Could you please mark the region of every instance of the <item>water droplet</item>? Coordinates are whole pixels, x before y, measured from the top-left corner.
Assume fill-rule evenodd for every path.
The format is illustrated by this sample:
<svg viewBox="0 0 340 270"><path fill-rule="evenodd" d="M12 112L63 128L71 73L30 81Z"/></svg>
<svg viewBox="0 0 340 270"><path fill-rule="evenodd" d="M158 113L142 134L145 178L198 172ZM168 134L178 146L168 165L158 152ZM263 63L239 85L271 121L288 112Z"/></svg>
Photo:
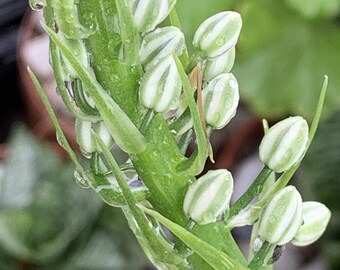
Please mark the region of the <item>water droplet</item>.
<svg viewBox="0 0 340 270"><path fill-rule="evenodd" d="M93 154L86 151L80 147L81 152L84 157L88 159L90 159L92 155Z"/></svg>
<svg viewBox="0 0 340 270"><path fill-rule="evenodd" d="M86 176L85 178L82 173L77 170L74 171L74 176L76 184L82 188L89 188L89 184L87 178L86 180Z"/></svg>
<svg viewBox="0 0 340 270"><path fill-rule="evenodd" d="M63 148L65 148L65 146L64 139L62 135L59 135L58 131L56 134L56 138L59 145Z"/></svg>
<svg viewBox="0 0 340 270"><path fill-rule="evenodd" d="M253 250L255 253L259 251L263 244L263 242L260 238L256 238L254 241Z"/></svg>
<svg viewBox="0 0 340 270"><path fill-rule="evenodd" d="M42 9L46 6L46 1L44 0L29 0L29 6L30 6L32 10L38 11Z"/></svg>

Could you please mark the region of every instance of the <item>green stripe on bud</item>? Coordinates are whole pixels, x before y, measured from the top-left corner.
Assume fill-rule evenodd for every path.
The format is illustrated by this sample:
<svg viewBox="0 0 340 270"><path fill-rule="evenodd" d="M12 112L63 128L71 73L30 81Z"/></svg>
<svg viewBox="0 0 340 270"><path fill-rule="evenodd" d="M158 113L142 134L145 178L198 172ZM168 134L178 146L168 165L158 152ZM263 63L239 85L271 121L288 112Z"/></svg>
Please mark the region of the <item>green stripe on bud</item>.
<svg viewBox="0 0 340 270"><path fill-rule="evenodd" d="M164 58L175 53L179 56L185 47L184 35L179 28L171 26L167 26L169 27L159 28L154 31L147 34L143 37L142 46L140 53L140 60L143 65L144 69L147 70L159 63Z"/></svg>
<svg viewBox="0 0 340 270"><path fill-rule="evenodd" d="M303 225L299 229L297 233L291 243L298 246L305 246L311 244L320 238L327 226L329 222L331 215L330 211L324 204L317 202L310 201L308 202L304 202L302 206L303 206Z"/></svg>
<svg viewBox="0 0 340 270"><path fill-rule="evenodd" d="M288 186L277 192L268 204L264 211L260 220L258 235L268 242L274 244L279 245L283 245L289 242L293 239L300 227L303 221L302 216L302 201L301 196L294 186Z"/></svg>
<svg viewBox="0 0 340 270"><path fill-rule="evenodd" d="M205 20L198 28L194 36L193 45L198 48L205 53L209 57L213 58L218 56L226 52L232 47L236 45L240 32L242 25L242 20L240 14L236 12L230 11L221 12Z"/></svg>
<svg viewBox="0 0 340 270"><path fill-rule="evenodd" d="M217 76L224 73L229 73L231 70L234 64L235 60L235 47L233 47L221 55L215 58L209 59L205 62L203 72L203 80L207 82L213 79Z"/></svg>
<svg viewBox="0 0 340 270"><path fill-rule="evenodd" d="M221 129L235 116L237 108L239 101L239 93L238 84L236 79L233 74L229 73L218 75L215 79L214 79L204 88L203 93L203 104L204 112L206 123L210 125L216 129Z"/></svg>
<svg viewBox="0 0 340 270"><path fill-rule="evenodd" d="M290 117L279 122L270 128L263 138L259 148L259 152L260 158L264 164L274 171L279 173L287 170L302 159L307 147L309 129L306 120L299 116Z"/></svg>
<svg viewBox="0 0 340 270"><path fill-rule="evenodd" d="M187 215L198 224L202 225L214 222L223 215L223 214L229 207L230 200L233 190L233 179L231 173L223 168L218 170L213 170L209 171L195 182L189 186L188 190L185 196L183 208L186 215Z"/></svg>
<svg viewBox="0 0 340 270"><path fill-rule="evenodd" d="M172 56L168 56L155 66L146 72L143 76L139 91L139 98L142 105L155 111L161 113L177 108L179 104L179 98L181 93L182 85L178 72L176 65Z"/></svg>
<svg viewBox="0 0 340 270"><path fill-rule="evenodd" d="M134 18L135 23L137 27L140 32L148 32L154 30L156 26L164 20L170 12L174 5L176 1L170 0L130 0L130 5Z"/></svg>
<svg viewBox="0 0 340 270"><path fill-rule="evenodd" d="M92 135L91 134L91 130L97 133L98 136L103 140L105 144L109 149L113 146L114 142L104 122L101 121L94 123L87 121L83 121L76 118L76 139L81 149L81 150L85 157L90 157L90 154L94 152L100 152L99 147L96 145Z"/></svg>

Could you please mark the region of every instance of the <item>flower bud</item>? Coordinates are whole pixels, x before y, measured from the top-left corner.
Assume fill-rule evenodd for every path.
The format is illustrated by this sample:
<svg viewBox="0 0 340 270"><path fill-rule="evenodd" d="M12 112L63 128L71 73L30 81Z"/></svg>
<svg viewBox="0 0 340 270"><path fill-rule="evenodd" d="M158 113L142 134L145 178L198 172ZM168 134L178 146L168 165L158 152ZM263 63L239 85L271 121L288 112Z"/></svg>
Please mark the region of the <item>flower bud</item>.
<svg viewBox="0 0 340 270"><path fill-rule="evenodd" d="M298 246L305 246L310 244L314 242L319 239L325 230L331 216L331 212L326 206L321 203L317 202L310 201L308 202L304 202L302 206L303 208L302 212L303 218L303 223L291 243Z"/></svg>
<svg viewBox="0 0 340 270"><path fill-rule="evenodd" d="M176 2L172 0L130 0L130 6L134 17L135 23L137 27L140 32L148 32L154 30L156 26L164 20L167 16Z"/></svg>
<svg viewBox="0 0 340 270"><path fill-rule="evenodd" d="M68 47L72 49L72 52L77 58L85 68L89 68L89 61L87 51L84 42L81 40L75 40L67 39L63 36L61 36L63 41L68 45ZM79 77L77 73L66 57L65 57L60 53L61 54L62 76L64 81L69 81L75 79Z"/></svg>
<svg viewBox="0 0 340 270"><path fill-rule="evenodd" d="M242 26L242 22L240 14L236 12L230 11L224 11L226 12L221 12L205 20L198 28L194 36L193 45L198 48L202 51L206 53L207 56L211 58L216 57L224 53L232 47L236 45L240 32Z"/></svg>
<svg viewBox="0 0 340 270"><path fill-rule="evenodd" d="M174 109L178 106L182 85L178 72L177 67L172 56L169 56L146 72L143 76L139 91L139 98L142 105L146 107L154 110L161 113Z"/></svg>
<svg viewBox="0 0 340 270"><path fill-rule="evenodd" d="M218 76L209 83L204 89L202 93L203 99L203 104L204 112L206 123L210 125L216 129L221 129L235 116L237 108L239 101L239 93L238 84L236 79L233 74L229 73L225 73Z"/></svg>
<svg viewBox="0 0 340 270"><path fill-rule="evenodd" d="M180 29L172 26L167 26L169 27L159 28L154 31L147 34L143 37L142 46L140 53L140 60L143 65L145 70L149 69L159 63L161 60L175 52L179 56L185 47L184 36Z"/></svg>
<svg viewBox="0 0 340 270"><path fill-rule="evenodd" d="M95 131L97 134L104 142L107 147L110 148L112 147L114 142L104 122L102 121L96 122L98 123L93 123L88 121L84 121L77 119L76 120L76 139L81 149L81 150L85 157L88 157L91 153L96 152L100 152L99 148L96 146L95 142L91 133L91 130Z"/></svg>
<svg viewBox="0 0 340 270"><path fill-rule="evenodd" d="M259 229L258 234L265 240L271 243L279 245L283 245L289 242L293 239L302 223L302 201L301 196L294 186L288 186L277 192L268 204L264 211L260 220Z"/></svg>
<svg viewBox="0 0 340 270"><path fill-rule="evenodd" d="M308 142L308 137L309 129L306 120L299 116L291 117L279 122L270 128L263 138L259 148L259 153L261 161L274 171L278 173L282 172L290 168L299 161L301 160L306 150Z"/></svg>
<svg viewBox="0 0 340 270"><path fill-rule="evenodd" d="M209 171L195 182L190 185L185 196L183 208L186 215L187 215L198 224L202 225L214 222L229 208L230 199L233 191L233 179L231 173L223 168L218 170L213 170Z"/></svg>
<svg viewBox="0 0 340 270"><path fill-rule="evenodd" d="M229 73L231 70L234 64L235 60L235 47L233 47L221 55L215 58L211 59L207 59L207 60L204 66L203 73L203 80L207 82L213 79L217 76L224 73Z"/></svg>

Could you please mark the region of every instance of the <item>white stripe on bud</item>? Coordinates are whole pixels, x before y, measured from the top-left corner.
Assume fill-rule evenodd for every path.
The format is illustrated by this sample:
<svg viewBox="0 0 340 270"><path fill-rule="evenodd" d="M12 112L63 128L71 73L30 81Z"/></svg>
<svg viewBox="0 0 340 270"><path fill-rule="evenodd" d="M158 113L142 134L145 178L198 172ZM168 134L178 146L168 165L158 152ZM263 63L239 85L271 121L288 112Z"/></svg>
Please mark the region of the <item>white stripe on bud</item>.
<svg viewBox="0 0 340 270"><path fill-rule="evenodd" d="M274 171L279 173L289 169L302 158L306 150L308 142L308 137L309 129L306 120L299 116L287 118L279 122L270 128L262 140L259 149L260 160Z"/></svg>
<svg viewBox="0 0 340 270"><path fill-rule="evenodd" d="M229 207L230 200L233 190L233 179L231 173L223 168L222 169L209 171L195 182L190 185L185 196L183 207L185 214L197 223L202 225L214 222L223 215L223 214Z"/></svg>
<svg viewBox="0 0 340 270"><path fill-rule="evenodd" d="M203 80L207 82L213 79L217 76L224 73L229 73L231 70L234 64L235 60L235 47L233 47L221 55L215 58L209 59L207 59L204 65L203 74Z"/></svg>
<svg viewBox="0 0 340 270"><path fill-rule="evenodd" d="M210 125L216 129L221 129L235 116L237 108L239 101L239 93L238 84L236 79L233 74L229 73L218 75L215 79L214 79L204 88L203 92L203 104L204 112L206 123Z"/></svg>
<svg viewBox="0 0 340 270"><path fill-rule="evenodd" d="M182 85L178 72L176 65L172 56L169 56L146 72L143 76L139 91L139 98L142 105L155 111L161 113L177 108L179 104L179 98L181 93Z"/></svg>
<svg viewBox="0 0 340 270"><path fill-rule="evenodd" d="M140 53L140 60L143 65L145 70L147 70L159 63L164 58L175 53L179 56L185 47L184 36L180 29L172 26L167 26L169 27L159 28L154 31L147 34L143 37L142 46Z"/></svg>
<svg viewBox="0 0 340 270"><path fill-rule="evenodd" d="M291 243L297 246L305 246L311 244L320 238L327 226L329 222L331 215L330 211L324 204L317 202L310 201L303 203L303 225L299 229L297 233Z"/></svg>
<svg viewBox="0 0 340 270"><path fill-rule="evenodd" d="M265 240L271 243L279 245L283 245L289 242L293 239L302 223L302 201L301 196L294 186L287 186L275 194L265 209L260 220L259 229L258 234Z"/></svg>
<svg viewBox="0 0 340 270"><path fill-rule="evenodd" d="M207 56L212 58L221 55L232 47L236 45L240 32L242 25L242 20L240 14L236 12L230 11L221 12L205 20L198 28L194 36L193 45L198 48L202 51L206 53Z"/></svg>
<svg viewBox="0 0 340 270"><path fill-rule="evenodd" d="M164 20L167 16L171 10L173 6L175 1L171 0L130 0L130 5L134 18L137 27L140 32L148 32L154 30L156 26Z"/></svg>

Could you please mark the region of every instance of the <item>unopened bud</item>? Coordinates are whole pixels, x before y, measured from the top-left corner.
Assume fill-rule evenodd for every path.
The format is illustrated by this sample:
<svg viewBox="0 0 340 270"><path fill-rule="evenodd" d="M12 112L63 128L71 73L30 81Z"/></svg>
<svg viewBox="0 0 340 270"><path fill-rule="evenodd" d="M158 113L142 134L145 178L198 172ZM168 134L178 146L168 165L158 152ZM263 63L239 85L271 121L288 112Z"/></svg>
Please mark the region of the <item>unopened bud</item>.
<svg viewBox="0 0 340 270"><path fill-rule="evenodd" d="M279 245L283 245L289 242L293 239L302 223L302 201L301 196L294 186L288 186L277 192L268 204L264 211L260 220L259 230L258 233L261 238L273 244Z"/></svg>
<svg viewBox="0 0 340 270"><path fill-rule="evenodd" d="M204 112L206 123L210 125L216 129L221 129L235 116L237 108L239 101L239 93L238 84L236 79L233 74L229 73L218 75L215 79L214 79L204 88L203 92L203 102Z"/></svg>
<svg viewBox="0 0 340 270"><path fill-rule="evenodd" d="M324 204L317 202L310 201L303 203L303 223L291 243L297 246L305 246L310 244L314 242L319 239L325 230L330 219L331 215L330 211Z"/></svg>
<svg viewBox="0 0 340 270"><path fill-rule="evenodd" d="M167 26L169 27L159 28L154 31L147 34L143 37L142 46L140 54L140 60L143 65L145 70L149 69L159 63L162 59L175 53L179 56L185 47L184 36L180 29L172 26Z"/></svg>
<svg viewBox="0 0 340 270"><path fill-rule="evenodd" d="M189 186L189 188L185 196L183 208L186 215L199 224L203 225L214 222L223 215L223 214L229 207L230 200L233 190L233 179L231 173L223 168L218 170L213 170L209 171L195 182Z"/></svg>
<svg viewBox="0 0 340 270"><path fill-rule="evenodd" d="M180 79L177 67L172 56L169 56L146 72L143 76L139 91L139 98L142 105L155 111L161 113L166 112L177 107L179 103L179 99L182 87L181 79Z"/></svg>
<svg viewBox="0 0 340 270"><path fill-rule="evenodd" d="M226 12L221 12L205 20L198 28L194 36L193 45L198 48L205 53L209 57L213 58L219 56L227 51L236 44L239 36L242 25L241 17L239 13L231 11L224 11Z"/></svg>
<svg viewBox="0 0 340 270"><path fill-rule="evenodd" d="M306 120L299 116L291 117L279 122L270 128L263 138L259 148L259 153L261 161L274 171L278 173L285 171L301 160L306 150L308 142L308 137L309 129Z"/></svg>
<svg viewBox="0 0 340 270"><path fill-rule="evenodd" d="M84 42L81 40L73 40L62 37L63 40L72 51L74 55L85 68L89 68L89 61L87 51ZM64 81L68 81L73 80L79 77L77 73L66 57L65 57L60 53L61 54L61 58L62 70L61 69L63 79Z"/></svg>
<svg viewBox="0 0 340 270"><path fill-rule="evenodd" d="M77 119L76 120L76 139L85 157L88 157L91 153L96 152L101 152L95 143L95 142L91 133L92 130L97 133L97 134L103 141L108 148L112 147L114 142L104 122L102 121L96 122L98 123L93 123L88 121L84 121Z"/></svg>
<svg viewBox="0 0 340 270"><path fill-rule="evenodd" d="M203 75L203 80L207 82L213 79L217 76L224 73L229 73L231 70L234 64L235 60L235 47L233 47L221 55L215 58L209 59L208 58L204 66Z"/></svg>
<svg viewBox="0 0 340 270"><path fill-rule="evenodd" d="M137 27L140 32L148 32L154 30L156 26L164 20L167 16L171 10L176 1L172 0L130 0L130 6L134 17L135 23Z"/></svg>

